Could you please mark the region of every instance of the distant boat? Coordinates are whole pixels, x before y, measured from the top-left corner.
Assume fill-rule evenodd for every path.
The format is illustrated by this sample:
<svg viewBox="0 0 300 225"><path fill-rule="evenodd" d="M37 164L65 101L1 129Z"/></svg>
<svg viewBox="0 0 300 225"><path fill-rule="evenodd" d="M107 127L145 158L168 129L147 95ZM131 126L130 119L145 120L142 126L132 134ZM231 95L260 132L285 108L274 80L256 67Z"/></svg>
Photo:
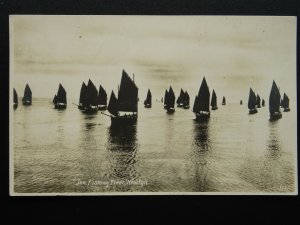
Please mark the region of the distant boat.
<svg viewBox="0 0 300 225"><path fill-rule="evenodd" d="M163 98L162 96L161 101L163 104Z"/></svg>
<svg viewBox="0 0 300 225"><path fill-rule="evenodd" d="M189 109L190 107L190 99L189 95L187 91L184 92L183 101L183 108L185 109Z"/></svg>
<svg viewBox="0 0 300 225"><path fill-rule="evenodd" d="M24 91L24 98L23 96L22 101L23 105L31 105L32 103L32 92L28 84L27 83Z"/></svg>
<svg viewBox="0 0 300 225"><path fill-rule="evenodd" d="M107 94L104 88L100 85L99 89L98 98L98 110L106 110L107 108Z"/></svg>
<svg viewBox="0 0 300 225"><path fill-rule="evenodd" d="M137 122L138 112L138 88L134 82L134 78L133 76L133 80L129 77L125 70L123 70L122 75L120 87L118 91L118 98L116 98L116 97L113 91L112 91L109 102L108 106L108 110L110 114L112 125L120 125L133 124Z"/></svg>
<svg viewBox="0 0 300 225"><path fill-rule="evenodd" d="M284 93L284 94L283 98L282 103L284 110L284 112L286 112L290 111L289 104L289 100L288 96Z"/></svg>
<svg viewBox="0 0 300 225"><path fill-rule="evenodd" d="M223 95L222 104L222 105L226 105L226 100L224 96Z"/></svg>
<svg viewBox="0 0 300 225"><path fill-rule="evenodd" d="M240 105L243 105L243 101L241 99L240 101Z"/></svg>
<svg viewBox="0 0 300 225"><path fill-rule="evenodd" d="M82 112L86 114L94 114L98 112L98 93L97 89L91 80L89 78L88 84L86 88L86 92L85 93L82 104L83 108L83 110Z"/></svg>
<svg viewBox="0 0 300 225"><path fill-rule="evenodd" d="M282 118L282 115L280 111L280 100L281 98L279 90L274 80L273 82L269 98L269 104L270 120L276 120Z"/></svg>
<svg viewBox="0 0 300 225"><path fill-rule="evenodd" d="M217 104L217 97L215 91L213 90L211 102L211 109L213 110L217 110L218 109Z"/></svg>
<svg viewBox="0 0 300 225"><path fill-rule="evenodd" d="M266 100L262 99L262 107L266 106L265 105L265 101Z"/></svg>
<svg viewBox="0 0 300 225"><path fill-rule="evenodd" d="M198 94L195 98L193 109L193 113L194 112L196 116L196 120L200 121L204 121L210 118L210 111L209 107L210 103L210 94L208 86L204 77L201 84Z"/></svg>
<svg viewBox="0 0 300 225"><path fill-rule="evenodd" d="M55 107L55 109L65 109L67 106L66 92L64 88L60 83L59 86L57 94L54 96L53 101L52 101Z"/></svg>
<svg viewBox="0 0 300 225"><path fill-rule="evenodd" d="M83 102L85 102L86 94L87 87L85 83L83 82L81 87L80 94L78 109L82 110L84 109Z"/></svg>
<svg viewBox="0 0 300 225"><path fill-rule="evenodd" d="M13 107L15 110L18 106L18 96L16 91L14 87L13 90Z"/></svg>
<svg viewBox="0 0 300 225"><path fill-rule="evenodd" d="M170 87L168 92L166 89L165 93L164 104L164 109L168 110L167 111L167 113L174 113L175 111L175 106L174 108L175 102L175 95L173 90L171 86Z"/></svg>
<svg viewBox="0 0 300 225"><path fill-rule="evenodd" d="M185 105L183 103L185 94L182 88L181 87L180 94L177 99L176 101L177 107L182 107Z"/></svg>
<svg viewBox="0 0 300 225"><path fill-rule="evenodd" d="M250 89L248 101L248 104L249 114L253 114L257 113L256 104L256 96L253 90L252 89L251 87Z"/></svg>
<svg viewBox="0 0 300 225"><path fill-rule="evenodd" d="M146 100L145 99L144 104L145 108L151 108L152 104L152 95L150 89L148 89Z"/></svg>
<svg viewBox="0 0 300 225"><path fill-rule="evenodd" d="M261 100L259 94L257 94L256 99L256 106L257 108L261 108L261 102L260 104Z"/></svg>

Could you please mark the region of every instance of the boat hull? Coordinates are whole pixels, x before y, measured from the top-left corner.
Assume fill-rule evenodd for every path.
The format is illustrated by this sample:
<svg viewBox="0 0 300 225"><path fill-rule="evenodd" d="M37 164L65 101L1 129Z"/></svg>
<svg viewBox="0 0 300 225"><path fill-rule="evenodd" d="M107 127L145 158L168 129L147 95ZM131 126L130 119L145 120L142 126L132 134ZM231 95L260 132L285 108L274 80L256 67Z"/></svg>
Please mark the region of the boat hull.
<svg viewBox="0 0 300 225"><path fill-rule="evenodd" d="M284 112L289 112L290 110L290 108L286 108L285 107Z"/></svg>
<svg viewBox="0 0 300 225"><path fill-rule="evenodd" d="M84 107L84 109L82 111L83 113L88 114L96 114L98 112L98 108L96 107Z"/></svg>
<svg viewBox="0 0 300 225"><path fill-rule="evenodd" d="M217 110L219 108L216 106L210 108L213 110Z"/></svg>
<svg viewBox="0 0 300 225"><path fill-rule="evenodd" d="M17 103L13 103L13 107L15 110L18 106L18 104Z"/></svg>
<svg viewBox="0 0 300 225"><path fill-rule="evenodd" d="M112 126L119 125L128 125L135 124L137 121L137 115L132 115L128 116L117 116L113 117L112 115L111 120L111 124Z"/></svg>
<svg viewBox="0 0 300 225"><path fill-rule="evenodd" d="M147 108L151 108L151 104L145 104L144 107Z"/></svg>
<svg viewBox="0 0 300 225"><path fill-rule="evenodd" d="M274 121L282 118L282 116L281 112L275 112L277 113L270 114L270 121Z"/></svg>
<svg viewBox="0 0 300 225"><path fill-rule="evenodd" d="M175 109L173 108L169 108L168 110L167 108L167 113L170 114L174 113L175 111Z"/></svg>
<svg viewBox="0 0 300 225"><path fill-rule="evenodd" d="M107 106L105 105L98 105L98 110L102 111L100 110L106 110L107 108Z"/></svg>
<svg viewBox="0 0 300 225"><path fill-rule="evenodd" d="M185 109L189 109L191 107L189 105L185 105L183 108Z"/></svg>
<svg viewBox="0 0 300 225"><path fill-rule="evenodd" d="M23 101L23 105L28 106L32 104L30 101Z"/></svg>
<svg viewBox="0 0 300 225"><path fill-rule="evenodd" d="M261 108L260 104L259 106L258 104L257 108Z"/></svg>
<svg viewBox="0 0 300 225"><path fill-rule="evenodd" d="M177 107L182 108L185 106L182 104L177 104Z"/></svg>
<svg viewBox="0 0 300 225"><path fill-rule="evenodd" d="M58 109L66 109L67 105L65 104L55 104L55 107L53 108Z"/></svg>
<svg viewBox="0 0 300 225"><path fill-rule="evenodd" d="M258 112L257 109L251 109L250 111L249 109L249 114L254 114Z"/></svg>
<svg viewBox="0 0 300 225"><path fill-rule="evenodd" d="M199 121L200 122L209 120L210 116L210 112L201 112L199 113L195 113L196 117L196 121Z"/></svg>

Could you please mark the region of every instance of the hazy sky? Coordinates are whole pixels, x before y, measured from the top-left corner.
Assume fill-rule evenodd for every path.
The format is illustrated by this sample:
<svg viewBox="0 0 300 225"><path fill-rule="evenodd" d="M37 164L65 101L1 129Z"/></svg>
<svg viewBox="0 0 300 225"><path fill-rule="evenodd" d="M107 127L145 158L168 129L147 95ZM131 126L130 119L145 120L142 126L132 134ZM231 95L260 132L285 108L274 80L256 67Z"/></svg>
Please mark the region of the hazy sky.
<svg viewBox="0 0 300 225"><path fill-rule="evenodd" d="M24 16L10 16L10 36L11 72L12 86L16 88L19 95L22 97L26 82L30 84L34 97L52 97L56 92L60 82L65 86L69 99L78 99L81 83L91 78L98 88L101 83L107 91L116 90L121 78L121 72L123 68L131 75L135 73L135 80L139 88L139 97L144 98L149 87L152 91L154 98L160 98L164 93L164 89L172 85L177 96L181 87L189 91L192 99L198 90L204 75L211 90L215 87L217 95L226 95L229 102L235 102L242 98L247 101L250 86L267 100L270 90L274 78L282 92L286 91L292 100L296 98L296 17L202 16Z"/></svg>

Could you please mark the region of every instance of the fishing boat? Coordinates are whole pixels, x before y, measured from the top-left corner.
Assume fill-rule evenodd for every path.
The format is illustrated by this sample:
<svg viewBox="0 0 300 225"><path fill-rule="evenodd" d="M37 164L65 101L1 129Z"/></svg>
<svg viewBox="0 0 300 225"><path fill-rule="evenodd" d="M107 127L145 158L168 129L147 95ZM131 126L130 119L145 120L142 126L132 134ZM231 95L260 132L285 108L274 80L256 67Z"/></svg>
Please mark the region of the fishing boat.
<svg viewBox="0 0 300 225"><path fill-rule="evenodd" d="M189 95L187 91L184 92L183 107L185 109L189 109L190 107L190 99Z"/></svg>
<svg viewBox="0 0 300 225"><path fill-rule="evenodd" d="M138 114L138 88L134 82L134 76L133 74L133 79L131 79L124 69L122 72L121 82L120 87L118 91L118 97L117 99L113 91L112 90L108 106L108 110L111 115L107 115L111 117L112 126L113 125L121 125L134 124L137 122ZM101 113L105 115L107 114Z"/></svg>
<svg viewBox="0 0 300 225"><path fill-rule="evenodd" d="M22 99L22 101L23 105L31 105L32 103L32 92L28 84L27 83L24 91L24 95Z"/></svg>
<svg viewBox="0 0 300 225"><path fill-rule="evenodd" d="M256 106L257 108L261 108L261 100L259 94L257 94L256 99Z"/></svg>
<svg viewBox="0 0 300 225"><path fill-rule="evenodd" d="M243 101L241 99L240 101L240 105L243 105Z"/></svg>
<svg viewBox="0 0 300 225"><path fill-rule="evenodd" d="M185 94L182 88L181 87L180 94L177 99L176 101L177 107L184 107L184 104L183 103Z"/></svg>
<svg viewBox="0 0 300 225"><path fill-rule="evenodd" d="M104 88L100 85L99 89L98 98L98 110L106 110L107 108L107 94Z"/></svg>
<svg viewBox="0 0 300 225"><path fill-rule="evenodd" d="M85 83L83 82L81 87L80 94L78 109L82 110L84 109L83 102L85 102L86 91L87 87Z"/></svg>
<svg viewBox="0 0 300 225"><path fill-rule="evenodd" d="M98 93L97 89L91 80L89 78L88 84L86 88L86 92L83 99L83 108L82 112L86 114L94 114L98 112Z"/></svg>
<svg viewBox="0 0 300 225"><path fill-rule="evenodd" d="M224 96L223 95L222 104L222 105L226 105L226 100Z"/></svg>
<svg viewBox="0 0 300 225"><path fill-rule="evenodd" d="M280 102L281 98L279 90L274 80L272 86L271 91L269 97L269 105L270 119L271 121L280 119L281 117L282 119L282 115L280 111Z"/></svg>
<svg viewBox="0 0 300 225"><path fill-rule="evenodd" d="M147 96L144 102L145 109L146 108L151 108L152 104L152 95L150 89L148 89Z"/></svg>
<svg viewBox="0 0 300 225"><path fill-rule="evenodd" d="M284 112L289 112L290 111L289 104L289 100L288 96L284 93L284 94L283 98L282 103L284 110Z"/></svg>
<svg viewBox="0 0 300 225"><path fill-rule="evenodd" d="M218 109L217 104L217 97L215 91L213 90L211 102L211 109L213 110L217 110Z"/></svg>
<svg viewBox="0 0 300 225"><path fill-rule="evenodd" d="M52 102L53 102L55 110L56 109L66 109L67 105L66 92L64 88L60 83L59 86L57 94L54 97Z"/></svg>
<svg viewBox="0 0 300 225"><path fill-rule="evenodd" d="M175 95L173 90L171 86L170 85L169 91L166 90L165 94L164 103L164 107L167 111L167 113L174 113L175 111L175 106L174 108L175 102Z"/></svg>
<svg viewBox="0 0 300 225"><path fill-rule="evenodd" d="M266 106L265 105L265 101L266 100L262 99L262 107Z"/></svg>
<svg viewBox="0 0 300 225"><path fill-rule="evenodd" d="M195 113L197 122L198 121L205 121L209 119L210 117L210 111L209 107L210 103L210 94L209 90L205 77L204 77L201 84L198 94L195 98L195 99L193 107L193 112Z"/></svg>
<svg viewBox="0 0 300 225"><path fill-rule="evenodd" d="M15 110L18 106L18 96L16 91L14 87L13 90L13 107Z"/></svg>
<svg viewBox="0 0 300 225"><path fill-rule="evenodd" d="M256 96L253 90L252 89L251 87L250 89L248 101L248 104L249 114L253 114L257 113L256 104Z"/></svg>

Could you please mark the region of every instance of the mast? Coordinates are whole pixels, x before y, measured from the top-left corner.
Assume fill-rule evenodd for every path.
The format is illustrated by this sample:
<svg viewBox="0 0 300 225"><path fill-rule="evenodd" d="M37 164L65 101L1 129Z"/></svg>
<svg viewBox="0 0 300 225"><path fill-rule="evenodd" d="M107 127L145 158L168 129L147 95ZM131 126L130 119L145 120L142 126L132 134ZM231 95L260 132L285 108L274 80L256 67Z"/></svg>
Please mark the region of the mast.
<svg viewBox="0 0 300 225"><path fill-rule="evenodd" d="M251 87L250 89L248 101L248 109L255 109L256 107L256 96Z"/></svg>
<svg viewBox="0 0 300 225"><path fill-rule="evenodd" d="M274 80L273 81L272 86L269 98L269 110L270 114L274 114L276 112L280 112L280 98L281 98L279 90Z"/></svg>

